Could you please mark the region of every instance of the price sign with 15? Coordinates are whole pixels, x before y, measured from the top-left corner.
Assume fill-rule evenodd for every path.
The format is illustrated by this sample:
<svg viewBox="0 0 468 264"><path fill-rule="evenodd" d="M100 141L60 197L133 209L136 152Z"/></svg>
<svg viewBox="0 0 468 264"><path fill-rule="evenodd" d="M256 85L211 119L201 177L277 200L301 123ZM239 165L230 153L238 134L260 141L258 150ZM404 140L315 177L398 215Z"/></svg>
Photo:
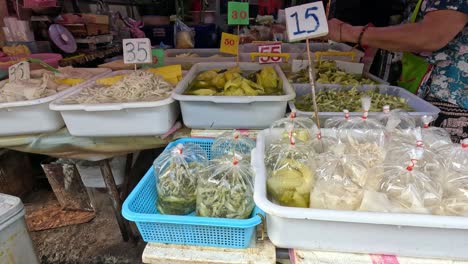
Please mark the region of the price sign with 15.
<svg viewBox="0 0 468 264"><path fill-rule="evenodd" d="M281 53L281 43L274 43L272 44L259 45L258 47L258 52L261 53ZM269 57L259 57L259 63L263 64L266 63L275 63L282 62L282 58L280 57L273 57L267 56Z"/></svg>
<svg viewBox="0 0 468 264"><path fill-rule="evenodd" d="M310 3L304 5L296 6L285 9L286 23L289 41L298 41L310 38L319 37L324 36L328 34L328 26L324 8L322 1Z"/></svg>
<svg viewBox="0 0 468 264"><path fill-rule="evenodd" d="M10 82L14 82L20 80L26 80L30 79L30 66L29 62L25 61L23 61L13 65L8 68L9 76L9 80Z"/></svg>
<svg viewBox="0 0 468 264"><path fill-rule="evenodd" d="M123 48L124 64L133 64L152 63L152 56L151 43L148 38L138 38L134 39L123 39Z"/></svg>

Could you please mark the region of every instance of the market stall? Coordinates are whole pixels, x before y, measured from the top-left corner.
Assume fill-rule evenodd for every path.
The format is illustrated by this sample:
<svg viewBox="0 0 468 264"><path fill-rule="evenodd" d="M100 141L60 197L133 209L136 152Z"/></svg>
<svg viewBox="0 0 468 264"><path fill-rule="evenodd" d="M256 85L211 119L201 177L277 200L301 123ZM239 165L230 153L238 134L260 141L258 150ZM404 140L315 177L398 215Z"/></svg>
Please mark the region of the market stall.
<svg viewBox="0 0 468 264"><path fill-rule="evenodd" d="M259 15L255 21L251 19L252 6L247 2L226 2L226 19L220 17L221 1L215 1L215 11L207 10L209 3L194 7L190 22L181 3L158 7L169 12L177 12L177 17L143 15L152 5L140 1L141 21L115 13L102 2L98 14L66 13L52 19L35 18L28 21L13 17L4 18L6 39L0 64L7 74L0 83L0 148L48 156L61 159L41 163L63 211L94 210L86 200L86 188L105 188L112 201L113 210L124 241L140 239L147 243L142 256L143 263L296 263L426 263L440 263L437 259L467 261L468 171L468 138L455 145L446 130L429 125L441 113L438 108L411 92L370 73L369 53L347 44L319 40L330 32L327 22L329 11L321 2L292 5L274 15ZM134 188L128 187L134 152L164 148ZM96 162L100 185L91 185L91 161ZM277 11L260 0L258 14ZM134 223L139 234L133 234L129 221ZM48 51L39 40L49 43ZM0 195L0 221L3 200ZM4 249L0 244L0 261Z"/></svg>

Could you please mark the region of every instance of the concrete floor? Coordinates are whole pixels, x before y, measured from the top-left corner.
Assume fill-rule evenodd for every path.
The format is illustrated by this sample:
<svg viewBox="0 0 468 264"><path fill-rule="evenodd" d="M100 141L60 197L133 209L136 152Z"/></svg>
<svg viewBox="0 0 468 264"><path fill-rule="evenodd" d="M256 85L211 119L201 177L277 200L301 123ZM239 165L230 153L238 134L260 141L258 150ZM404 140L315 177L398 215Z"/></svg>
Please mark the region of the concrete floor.
<svg viewBox="0 0 468 264"><path fill-rule="evenodd" d="M41 262L45 264L59 263L62 264L85 264L130 263L135 264L141 263L141 257L145 244L141 239L138 243L130 242L123 242L118 227L117 221L115 220L110 200L105 193L95 192L96 207L98 208L96 217L88 223L41 231L31 232L31 236L36 248L36 252ZM40 194L41 199L45 199L44 197L50 196L51 192L48 195Z"/></svg>

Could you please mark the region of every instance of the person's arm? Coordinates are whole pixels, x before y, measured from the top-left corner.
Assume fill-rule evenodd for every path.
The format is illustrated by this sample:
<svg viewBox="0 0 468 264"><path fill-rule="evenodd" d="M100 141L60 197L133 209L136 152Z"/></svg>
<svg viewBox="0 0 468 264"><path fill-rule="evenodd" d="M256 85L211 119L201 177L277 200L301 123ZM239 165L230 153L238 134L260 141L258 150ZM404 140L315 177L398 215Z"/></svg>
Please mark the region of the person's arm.
<svg viewBox="0 0 468 264"><path fill-rule="evenodd" d="M361 42L362 46L368 46L393 51L413 51L411 52L435 51L447 45L465 26L468 21L468 14L452 10L438 10L427 13L422 21L416 23L385 27L370 27L364 33ZM360 34L363 28L362 26L352 26L335 19L329 20L329 38L335 41L357 43Z"/></svg>

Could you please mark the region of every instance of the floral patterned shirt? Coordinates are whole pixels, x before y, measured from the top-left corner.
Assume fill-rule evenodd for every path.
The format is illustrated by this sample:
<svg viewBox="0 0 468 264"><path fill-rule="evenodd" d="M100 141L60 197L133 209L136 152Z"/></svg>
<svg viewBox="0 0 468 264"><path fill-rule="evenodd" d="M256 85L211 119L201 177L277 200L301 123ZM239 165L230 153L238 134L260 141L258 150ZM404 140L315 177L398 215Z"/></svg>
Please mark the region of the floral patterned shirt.
<svg viewBox="0 0 468 264"><path fill-rule="evenodd" d="M434 52L428 57L428 61L434 66L429 81L419 89L419 95L423 96L428 94L438 99L460 106L461 108L468 109L468 27L466 24L464 28L446 47ZM424 0L421 6L420 14L421 18L426 13L437 10L455 10L463 13L468 14L468 0Z"/></svg>

